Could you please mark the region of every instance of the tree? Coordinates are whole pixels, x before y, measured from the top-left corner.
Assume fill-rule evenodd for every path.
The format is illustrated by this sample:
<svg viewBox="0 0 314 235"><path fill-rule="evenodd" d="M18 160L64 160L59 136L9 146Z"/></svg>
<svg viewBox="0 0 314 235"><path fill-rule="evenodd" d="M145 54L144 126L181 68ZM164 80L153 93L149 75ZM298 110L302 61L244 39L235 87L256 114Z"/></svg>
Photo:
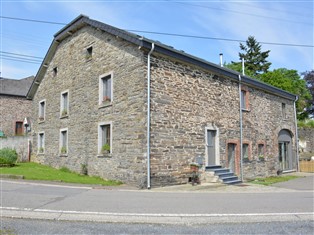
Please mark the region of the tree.
<svg viewBox="0 0 314 235"><path fill-rule="evenodd" d="M307 111L309 114L310 115L314 116L314 70L310 71L307 71L301 74L304 76L303 78L306 83L308 89L311 94L312 98L310 101L309 107L308 107Z"/></svg>
<svg viewBox="0 0 314 235"><path fill-rule="evenodd" d="M269 55L270 50L269 50L262 52L261 49L261 45L256 40L253 36L249 36L245 44L240 43L240 49L244 52L239 52L239 57L241 62L243 57L244 58L245 64L245 71L248 71L253 73L254 77L258 77L261 73L266 73L272 64L266 60ZM236 64L238 65L242 63L240 62L232 62L232 64ZM244 73L248 74L250 73L246 72Z"/></svg>
<svg viewBox="0 0 314 235"><path fill-rule="evenodd" d="M289 70L285 68L280 68L260 75L260 79L264 82L279 88L287 91L300 97L296 103L297 114L299 120L303 120L307 118L308 114L307 110L310 105L311 95L306 85L306 82L300 76L296 70Z"/></svg>

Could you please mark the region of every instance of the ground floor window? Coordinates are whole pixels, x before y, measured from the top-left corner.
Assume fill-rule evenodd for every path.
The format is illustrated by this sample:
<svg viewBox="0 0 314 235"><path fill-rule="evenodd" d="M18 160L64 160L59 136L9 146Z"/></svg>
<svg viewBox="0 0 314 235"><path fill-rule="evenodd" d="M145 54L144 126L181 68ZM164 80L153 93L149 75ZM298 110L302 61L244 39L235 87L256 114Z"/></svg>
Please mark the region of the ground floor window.
<svg viewBox="0 0 314 235"><path fill-rule="evenodd" d="M63 156L64 155L68 154L68 130L66 127L65 129L61 129L60 132L60 152Z"/></svg>
<svg viewBox="0 0 314 235"><path fill-rule="evenodd" d="M100 123L98 126L98 154L107 154L112 153L112 125L109 121L109 123L107 123L103 122L105 123Z"/></svg>
<svg viewBox="0 0 314 235"><path fill-rule="evenodd" d="M38 135L38 153L44 153L45 147L45 139L44 132L40 132Z"/></svg>

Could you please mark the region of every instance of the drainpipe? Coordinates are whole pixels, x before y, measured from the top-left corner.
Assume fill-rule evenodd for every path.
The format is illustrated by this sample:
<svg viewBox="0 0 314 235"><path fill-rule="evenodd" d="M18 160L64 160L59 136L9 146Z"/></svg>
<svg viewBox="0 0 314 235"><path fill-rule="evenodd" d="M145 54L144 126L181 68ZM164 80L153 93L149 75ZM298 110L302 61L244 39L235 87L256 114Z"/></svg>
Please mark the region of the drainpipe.
<svg viewBox="0 0 314 235"><path fill-rule="evenodd" d="M147 189L149 189L151 188L150 169L150 81L151 77L150 70L150 57L154 49L154 43L152 43L152 46L147 58Z"/></svg>
<svg viewBox="0 0 314 235"><path fill-rule="evenodd" d="M300 170L299 165L299 144L298 131L297 118L296 103L298 100L298 96L296 96L296 98L294 102L294 111L295 127L295 133L296 139L295 137L296 145L296 155L297 167L297 171L299 171Z"/></svg>
<svg viewBox="0 0 314 235"><path fill-rule="evenodd" d="M242 101L241 103L242 98L241 91L242 91L241 84L241 76L239 73L239 95L240 103L239 107L240 107L239 113L240 125L240 173L241 181L243 181L243 158L242 154L243 150L243 137L242 118Z"/></svg>

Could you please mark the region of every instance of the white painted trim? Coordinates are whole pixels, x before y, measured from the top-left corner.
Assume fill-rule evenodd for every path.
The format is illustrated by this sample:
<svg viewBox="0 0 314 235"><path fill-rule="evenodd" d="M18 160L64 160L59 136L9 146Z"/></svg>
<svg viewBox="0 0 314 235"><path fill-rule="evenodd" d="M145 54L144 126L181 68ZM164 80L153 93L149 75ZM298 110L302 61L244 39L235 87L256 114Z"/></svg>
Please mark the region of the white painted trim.
<svg viewBox="0 0 314 235"><path fill-rule="evenodd" d="M218 165L220 164L220 153L219 136L219 128L218 128L214 125L207 125L209 126L205 127L205 163L208 167L209 163L209 159L207 147L207 131L214 130L216 131L215 144L215 164Z"/></svg>
<svg viewBox="0 0 314 235"><path fill-rule="evenodd" d="M102 122L98 123L98 154L102 153L101 152L102 145L101 136L101 130L100 126L107 125L111 126L110 127L110 154L111 154L113 149L112 148L112 142L113 138L112 134L113 134L112 130L113 126L112 121L108 122Z"/></svg>
<svg viewBox="0 0 314 235"><path fill-rule="evenodd" d="M64 108L63 105L63 94L66 94L67 92L67 115L64 116L68 116L69 114L69 108L70 110L69 106L70 94L69 89L66 90L61 92L60 95L60 117L62 117L62 112Z"/></svg>
<svg viewBox="0 0 314 235"><path fill-rule="evenodd" d="M102 79L105 77L110 75L111 79L111 95L110 100L111 98L110 102L111 101L110 103L114 102L113 101L113 96L114 98L113 93L114 93L113 90L113 79L114 81L113 71L109 71L111 72L105 73L99 76L99 105L102 105L103 101L103 84Z"/></svg>
<svg viewBox="0 0 314 235"><path fill-rule="evenodd" d="M44 100L40 100L38 103L38 117L42 116L41 115L40 110L41 112L41 103L44 103L44 110L43 117L45 121L46 111L46 106L47 102L46 104L46 99L42 99Z"/></svg>
<svg viewBox="0 0 314 235"><path fill-rule="evenodd" d="M45 153L45 133L44 131L40 131L42 132L38 132L37 139L37 154L41 154ZM43 134L43 144L42 146L39 145L40 141L40 135ZM42 147L44 150L43 152L39 152L39 148Z"/></svg>
<svg viewBox="0 0 314 235"><path fill-rule="evenodd" d="M67 155L69 151L68 145L69 141L69 135L68 128L62 128L64 129L60 129L59 134L59 154L61 154L62 142L62 132L65 131L66 131L67 136L66 149L67 151L65 155Z"/></svg>

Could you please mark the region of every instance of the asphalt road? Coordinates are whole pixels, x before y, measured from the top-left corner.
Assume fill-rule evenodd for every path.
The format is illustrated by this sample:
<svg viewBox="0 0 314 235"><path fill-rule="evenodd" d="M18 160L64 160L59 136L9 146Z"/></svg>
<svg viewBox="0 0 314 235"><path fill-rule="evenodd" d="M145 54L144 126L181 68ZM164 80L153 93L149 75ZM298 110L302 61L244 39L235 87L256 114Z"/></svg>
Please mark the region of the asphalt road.
<svg viewBox="0 0 314 235"><path fill-rule="evenodd" d="M300 221L256 223L228 223L196 225L185 225L143 224L102 223L88 222L61 221L46 220L14 219L3 218L1 222L1 230L0 234L81 234L294 234L312 235L314 230L313 222L309 221Z"/></svg>
<svg viewBox="0 0 314 235"><path fill-rule="evenodd" d="M197 192L160 192L144 190L116 190L96 189L89 187L76 187L64 185L56 185L32 183L20 181L1 180L1 213L5 217L45 219L120 222L173 223L201 223L234 222L286 221L313 220L313 190L277 189L264 191L264 187L256 191L250 191L244 188L237 192L227 191L217 191L213 190Z"/></svg>

